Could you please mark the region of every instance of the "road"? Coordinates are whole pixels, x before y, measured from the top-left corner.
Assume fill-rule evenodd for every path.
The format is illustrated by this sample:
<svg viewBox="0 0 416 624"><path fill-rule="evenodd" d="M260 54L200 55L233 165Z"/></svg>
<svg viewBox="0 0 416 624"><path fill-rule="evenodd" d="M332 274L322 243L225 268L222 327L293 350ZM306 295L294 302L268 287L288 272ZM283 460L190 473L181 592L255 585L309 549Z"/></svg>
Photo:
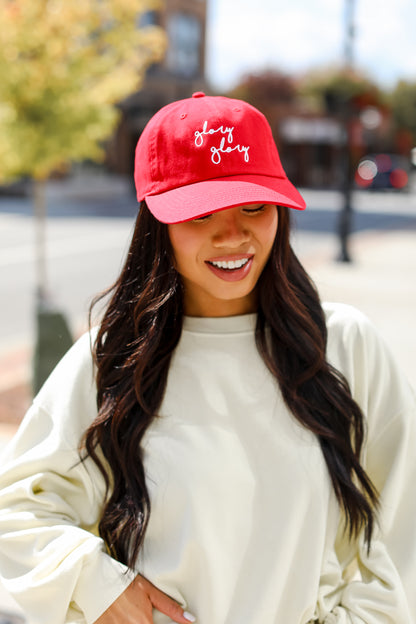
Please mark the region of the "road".
<svg viewBox="0 0 416 624"><path fill-rule="evenodd" d="M86 327L88 306L93 296L110 285L120 269L132 231L137 205L130 189L121 187L117 193L79 194L61 193L56 182L48 191L49 218L47 228L47 249L49 288L55 305L65 313L73 334L78 334ZM0 353L18 345L32 343L34 334L34 223L30 199L0 197L0 285L2 296L0 331ZM330 262L338 254L337 223L342 197L335 191L303 191L308 207L303 213L293 212L295 227L293 242L296 251L306 265L318 255L326 254ZM354 195L354 228L357 233L373 230L416 229L416 193L405 194L360 192Z"/></svg>

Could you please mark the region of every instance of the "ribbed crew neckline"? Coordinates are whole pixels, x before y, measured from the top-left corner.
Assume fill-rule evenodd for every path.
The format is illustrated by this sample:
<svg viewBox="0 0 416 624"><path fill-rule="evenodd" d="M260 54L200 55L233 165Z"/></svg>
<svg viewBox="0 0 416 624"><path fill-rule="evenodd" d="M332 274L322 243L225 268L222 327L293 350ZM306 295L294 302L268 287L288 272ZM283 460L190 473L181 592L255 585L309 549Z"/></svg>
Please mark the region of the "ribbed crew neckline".
<svg viewBox="0 0 416 624"><path fill-rule="evenodd" d="M257 314L254 313L242 315L225 317L198 317L184 316L183 323L183 331L195 333L209 333L213 334L224 333L228 334L246 332L252 332L256 326Z"/></svg>

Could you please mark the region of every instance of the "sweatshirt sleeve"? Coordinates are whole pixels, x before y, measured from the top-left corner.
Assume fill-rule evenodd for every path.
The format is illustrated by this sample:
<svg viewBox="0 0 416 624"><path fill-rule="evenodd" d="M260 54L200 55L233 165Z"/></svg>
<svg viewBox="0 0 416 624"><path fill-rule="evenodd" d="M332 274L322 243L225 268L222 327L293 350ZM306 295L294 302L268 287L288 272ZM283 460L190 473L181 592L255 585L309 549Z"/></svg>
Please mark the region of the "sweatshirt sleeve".
<svg viewBox="0 0 416 624"><path fill-rule="evenodd" d="M72 348L58 365L35 399L16 435L3 455L0 479L0 572L3 585L21 606L31 624L93 623L133 580L126 567L107 555L103 540L98 536L97 528L105 490L103 477L91 460L80 463L78 448L81 437L96 415L96 391L88 335L84 335Z"/></svg>
<svg viewBox="0 0 416 624"><path fill-rule="evenodd" d="M338 596L337 603L322 620L327 624L416 624L416 498L415 494L416 472L416 404L414 392L390 354L389 350L366 317L345 307L342 313L353 319L341 324L343 328L329 346L335 364L347 377L354 397L361 407L366 419L367 433L363 461L367 472L380 494L380 507L377 524L370 553L361 537L355 547L355 556L358 572L349 582L345 581L345 565L351 562L351 546L344 535L335 548L339 570L337 583L327 585L327 599L331 592Z"/></svg>

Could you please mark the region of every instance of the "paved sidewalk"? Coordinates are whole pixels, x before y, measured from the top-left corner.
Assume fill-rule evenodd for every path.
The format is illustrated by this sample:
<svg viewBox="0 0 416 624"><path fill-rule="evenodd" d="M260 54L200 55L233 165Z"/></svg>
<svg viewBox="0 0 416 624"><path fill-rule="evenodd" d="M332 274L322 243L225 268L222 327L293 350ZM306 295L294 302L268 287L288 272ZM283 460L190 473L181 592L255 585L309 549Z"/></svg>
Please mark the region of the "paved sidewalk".
<svg viewBox="0 0 416 624"><path fill-rule="evenodd" d="M416 229L405 231L381 232L369 232L354 236L351 248L351 254L354 259L353 263L336 263L311 258L304 263L318 287L323 300L342 302L354 305L367 315L375 325L387 343L404 373L416 389Z"/></svg>

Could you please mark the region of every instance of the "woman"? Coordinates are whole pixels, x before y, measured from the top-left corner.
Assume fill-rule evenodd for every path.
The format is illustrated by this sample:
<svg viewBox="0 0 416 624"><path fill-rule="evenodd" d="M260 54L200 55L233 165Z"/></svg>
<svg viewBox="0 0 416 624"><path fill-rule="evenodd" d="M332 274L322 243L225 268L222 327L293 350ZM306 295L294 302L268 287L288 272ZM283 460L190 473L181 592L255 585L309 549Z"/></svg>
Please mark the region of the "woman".
<svg viewBox="0 0 416 624"><path fill-rule="evenodd" d="M1 479L0 566L6 587L20 601L31 623L48 624L84 622L102 624L198 621L202 624L307 623L402 624L415 622L416 539L414 482L416 462L412 444L416 443L415 398L368 321L348 306L321 304L317 292L289 246L289 209L305 209L304 201L284 174L268 123L258 111L244 102L199 94L163 108L147 125L137 146L135 176L140 209L127 259L98 329L80 339L60 363L38 395L8 453L8 462Z"/></svg>

